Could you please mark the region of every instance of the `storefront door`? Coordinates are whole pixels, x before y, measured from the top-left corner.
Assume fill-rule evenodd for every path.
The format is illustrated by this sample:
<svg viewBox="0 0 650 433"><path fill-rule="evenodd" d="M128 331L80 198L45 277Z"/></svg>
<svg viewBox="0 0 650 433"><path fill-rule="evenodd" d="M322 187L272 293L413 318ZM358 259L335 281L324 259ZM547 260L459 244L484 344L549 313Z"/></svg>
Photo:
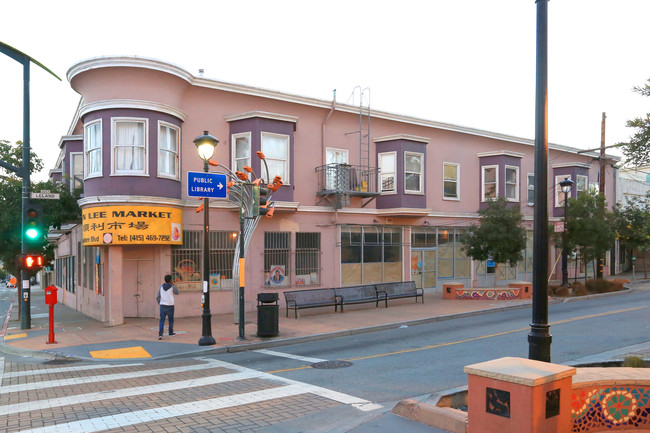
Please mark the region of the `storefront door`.
<svg viewBox="0 0 650 433"><path fill-rule="evenodd" d="M154 280L154 260L124 260L123 285L124 289L123 294L123 307L124 317L154 317L156 302L155 300L156 292L154 288L160 286Z"/></svg>
<svg viewBox="0 0 650 433"><path fill-rule="evenodd" d="M436 266L437 252L435 248L433 249L411 249L411 278L415 283L417 288L430 288L436 286Z"/></svg>

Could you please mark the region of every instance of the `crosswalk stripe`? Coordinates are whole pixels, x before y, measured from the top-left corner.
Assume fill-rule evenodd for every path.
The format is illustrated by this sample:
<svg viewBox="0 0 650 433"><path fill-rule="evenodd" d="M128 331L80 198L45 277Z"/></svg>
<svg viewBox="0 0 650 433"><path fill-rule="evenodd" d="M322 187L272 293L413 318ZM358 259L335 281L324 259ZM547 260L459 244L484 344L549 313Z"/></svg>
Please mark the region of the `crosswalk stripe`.
<svg viewBox="0 0 650 433"><path fill-rule="evenodd" d="M354 407L362 411L369 411L383 407L366 400L332 390L259 371L222 361L205 358L199 358L201 364L194 366L163 368L142 372L106 375L99 378L89 377L77 383L88 383L109 380L148 376L155 374L168 374L172 372L221 367L235 372L233 373L168 383L92 393L0 406L0 416L7 416L17 413L31 412L65 406L72 406L104 400L125 398L139 395L163 393L174 390L191 388L255 378L259 378L279 385L274 388L166 406L153 409L146 409L47 426L25 431L33 433L53 433L75 431L94 432L161 420L169 418L195 414L303 394L313 394ZM69 381L45 381L43 388L68 385ZM20 385L6 387L16 393ZM37 387L30 389L42 389Z"/></svg>
<svg viewBox="0 0 650 433"><path fill-rule="evenodd" d="M312 363L323 362L327 360L316 358L307 357L281 352L264 349L255 350L255 352L261 353L273 356L281 357Z"/></svg>
<svg viewBox="0 0 650 433"><path fill-rule="evenodd" d="M179 367L174 367L134 372L118 373L99 376L78 377L56 380L15 385L10 385L0 388L0 394L50 388L62 386L67 386L84 384L144 377L148 376L161 375L218 367L223 363L212 360L206 360L210 365L201 364Z"/></svg>
<svg viewBox="0 0 650 433"><path fill-rule="evenodd" d="M251 371L220 375L154 385L136 387L90 393L64 397L59 397L46 400L31 401L27 402L0 406L0 416L23 412L99 401L103 400L123 398L140 395L151 394L195 387L198 387L262 377L267 373Z"/></svg>
<svg viewBox="0 0 650 433"><path fill-rule="evenodd" d="M189 415L210 411L228 408L241 405L251 404L269 400L297 395L305 393L304 387L299 385L291 385L269 390L257 391L231 396L191 402L164 407L89 419L22 431L26 433L60 433L74 431L81 431L88 433L109 429L130 426L136 424L159 421L164 419Z"/></svg>
<svg viewBox="0 0 650 433"><path fill-rule="evenodd" d="M38 369L26 371L12 372L2 374L2 379L8 379L20 377L29 376L48 374L63 373L67 372L99 369L120 368L138 366L144 365L141 363L131 363L129 364L108 364L86 365L82 365L71 367L62 367L56 368Z"/></svg>

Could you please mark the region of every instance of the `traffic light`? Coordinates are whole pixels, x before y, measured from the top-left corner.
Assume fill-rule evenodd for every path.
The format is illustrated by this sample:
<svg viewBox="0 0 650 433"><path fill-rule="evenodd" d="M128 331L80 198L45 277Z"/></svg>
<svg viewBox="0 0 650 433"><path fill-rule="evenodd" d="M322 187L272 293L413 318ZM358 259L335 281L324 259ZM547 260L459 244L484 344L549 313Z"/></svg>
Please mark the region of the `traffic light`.
<svg viewBox="0 0 650 433"><path fill-rule="evenodd" d="M43 267L44 263L44 259L43 254L36 253L34 254L20 254L17 258L17 266L21 269L27 271L38 271Z"/></svg>
<svg viewBox="0 0 650 433"><path fill-rule="evenodd" d="M253 216L262 216L267 215L269 209L268 204L269 206L268 197L269 193L269 189L265 187L261 187L255 184L252 189L253 197Z"/></svg>
<svg viewBox="0 0 650 433"><path fill-rule="evenodd" d="M32 203L28 203L24 210L23 226L24 238L24 242L27 243L40 245L43 237L42 216L43 211L41 205Z"/></svg>

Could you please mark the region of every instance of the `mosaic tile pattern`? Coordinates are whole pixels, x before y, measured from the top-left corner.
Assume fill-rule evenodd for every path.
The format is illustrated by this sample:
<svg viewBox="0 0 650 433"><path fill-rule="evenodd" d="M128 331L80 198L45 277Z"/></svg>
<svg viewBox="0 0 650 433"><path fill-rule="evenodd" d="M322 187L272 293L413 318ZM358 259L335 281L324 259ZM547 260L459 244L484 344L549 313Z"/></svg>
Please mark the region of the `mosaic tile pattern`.
<svg viewBox="0 0 650 433"><path fill-rule="evenodd" d="M514 289L478 289L456 290L456 299L486 300L505 300L520 299L520 289L516 288Z"/></svg>
<svg viewBox="0 0 650 433"><path fill-rule="evenodd" d="M633 386L580 388L573 389L571 402L572 424L573 422L572 432L579 432L602 431L608 429L613 431L627 429L650 429L650 388Z"/></svg>

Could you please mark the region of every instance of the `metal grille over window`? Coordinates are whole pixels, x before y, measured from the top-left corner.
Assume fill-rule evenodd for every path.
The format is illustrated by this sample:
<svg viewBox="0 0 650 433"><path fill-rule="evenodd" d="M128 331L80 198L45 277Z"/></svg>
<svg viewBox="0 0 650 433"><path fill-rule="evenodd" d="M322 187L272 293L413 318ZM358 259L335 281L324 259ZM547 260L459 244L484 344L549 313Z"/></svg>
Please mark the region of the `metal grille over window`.
<svg viewBox="0 0 650 433"><path fill-rule="evenodd" d="M290 257L290 232L264 232L264 261L265 285L272 287L284 287L290 285L290 274L291 270Z"/></svg>
<svg viewBox="0 0 650 433"><path fill-rule="evenodd" d="M320 284L320 260L321 256L320 243L320 233L306 233L298 232L296 236L295 261L296 267L295 285L315 286Z"/></svg>
<svg viewBox="0 0 650 433"><path fill-rule="evenodd" d="M172 272L174 283L182 290L193 290L200 291L202 283L202 274L203 231L183 231L183 244L178 246L172 245ZM227 231L210 231L210 290L233 290L233 279L232 266L238 233Z"/></svg>

